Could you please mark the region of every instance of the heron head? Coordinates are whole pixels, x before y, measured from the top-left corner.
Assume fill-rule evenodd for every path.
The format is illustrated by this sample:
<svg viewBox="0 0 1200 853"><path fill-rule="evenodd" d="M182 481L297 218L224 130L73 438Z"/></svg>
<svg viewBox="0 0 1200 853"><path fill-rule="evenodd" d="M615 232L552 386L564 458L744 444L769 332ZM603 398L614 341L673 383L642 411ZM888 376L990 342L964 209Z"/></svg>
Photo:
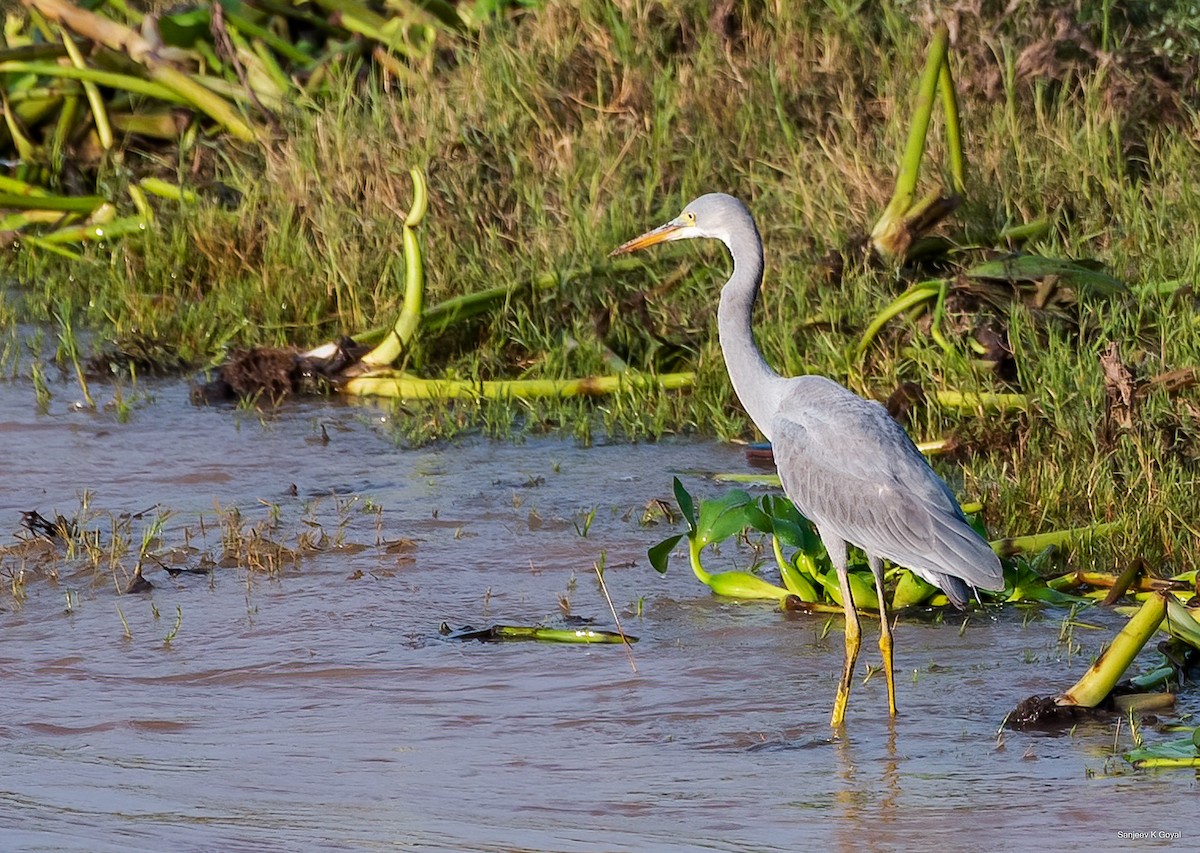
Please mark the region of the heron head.
<svg viewBox="0 0 1200 853"><path fill-rule="evenodd" d="M728 243L730 226L736 219L747 215L743 204L731 196L719 193L712 193L701 196L689 203L679 215L670 221L623 244L611 252L612 255L625 254L664 242L684 239L705 238L718 239Z"/></svg>

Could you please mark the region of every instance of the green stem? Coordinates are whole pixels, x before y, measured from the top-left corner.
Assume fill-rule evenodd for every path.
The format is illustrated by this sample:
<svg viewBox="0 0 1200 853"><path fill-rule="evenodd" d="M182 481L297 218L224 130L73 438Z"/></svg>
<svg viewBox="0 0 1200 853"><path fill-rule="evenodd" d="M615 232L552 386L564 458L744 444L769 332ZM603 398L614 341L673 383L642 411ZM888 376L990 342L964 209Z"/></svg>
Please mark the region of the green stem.
<svg viewBox="0 0 1200 853"><path fill-rule="evenodd" d="M960 195L965 194L965 164L960 119L954 82L948 60L944 59L942 63L938 81L942 97L948 158L954 192Z"/></svg>
<svg viewBox="0 0 1200 853"><path fill-rule="evenodd" d="M865 331L856 350L856 355L861 358L881 329L894 317L937 296L938 290L938 282L924 282L910 288L877 315Z"/></svg>
<svg viewBox="0 0 1200 853"><path fill-rule="evenodd" d="M1167 601L1165 594L1158 593L1150 597L1078 682L1056 699L1057 704L1087 707L1096 707L1105 699L1137 654L1158 629L1166 613Z"/></svg>
<svg viewBox="0 0 1200 853"><path fill-rule="evenodd" d="M90 213L106 201L103 197L95 196L85 196L73 197L49 195L43 195L37 196L0 192L0 209L5 208L21 210L43 210L66 211L81 213Z"/></svg>
<svg viewBox="0 0 1200 853"><path fill-rule="evenodd" d="M1106 535L1118 527L1118 523L1110 522L1085 527L1053 531L1041 534L1006 538L995 540L990 543L994 551L1002 557L1006 557L1025 552L1038 552L1052 545L1056 546L1080 538Z"/></svg>
<svg viewBox="0 0 1200 853"><path fill-rule="evenodd" d="M48 234L40 235L39 242L45 245L105 240L140 232L146 230L147 222L142 215L115 220L102 224L88 224L65 227Z"/></svg>
<svg viewBox="0 0 1200 853"><path fill-rule="evenodd" d="M521 380L477 381L437 379L422 379L392 371L378 371L348 380L341 390L352 396L376 396L403 399L486 399L501 400L604 395L632 388L658 387L662 391L694 387L695 373L674 373L651 376L629 372L616 376L596 376L566 380Z"/></svg>
<svg viewBox="0 0 1200 853"><path fill-rule="evenodd" d="M187 102L166 86L135 76L91 68L79 68L51 63L9 61L0 63L0 73L28 73L49 77L77 80L83 82L90 82L100 86L119 89L178 104Z"/></svg>
<svg viewBox="0 0 1200 853"><path fill-rule="evenodd" d="M159 197L190 204L198 202L198 196L192 191L183 189L164 180L151 177L144 177L138 183L145 191Z"/></svg>
<svg viewBox="0 0 1200 853"><path fill-rule="evenodd" d="M522 640L576 644L619 644L626 641L636 642L637 638L614 632L600 631L588 628L568 629L560 629L537 626L519 626L497 625L488 630L495 639Z"/></svg>
<svg viewBox="0 0 1200 853"><path fill-rule="evenodd" d="M1031 222L1007 227L998 233L997 242L1020 243L1025 242L1045 236L1051 230L1051 219L1043 218Z"/></svg>
<svg viewBox="0 0 1200 853"><path fill-rule="evenodd" d="M804 602L812 603L820 600L820 596L814 583L799 567L784 557L778 536L772 535L772 544L774 554L781 577L787 590Z"/></svg>
<svg viewBox="0 0 1200 853"><path fill-rule="evenodd" d="M979 409L1007 412L1027 410L1029 405L1027 395L980 392L961 392L949 390L938 390L935 395L936 401L942 408L967 412Z"/></svg>
<svg viewBox="0 0 1200 853"><path fill-rule="evenodd" d="M48 191L40 187L15 178L0 174L0 193L4 193L28 196L31 197L46 197L50 195Z"/></svg>
<svg viewBox="0 0 1200 853"><path fill-rule="evenodd" d="M261 40L274 51L302 68L309 66L315 60L312 56L305 53L289 41L280 37L270 30L255 23L243 15L225 8L223 12L227 22L244 35Z"/></svg>
<svg viewBox="0 0 1200 853"><path fill-rule="evenodd" d="M108 110L96 84L92 81L84 80L82 86L92 112L93 121L101 147L106 150L111 149L114 143L112 127L108 119ZM79 50L70 34L65 32L62 35L62 42L69 56L73 66L78 69L83 69L87 67Z"/></svg>
<svg viewBox="0 0 1200 853"><path fill-rule="evenodd" d="M899 215L903 215L912 204L918 179L920 165L924 155L925 145L934 102L934 93L946 61L949 39L948 29L941 25L936 31L928 49L926 64L920 83L911 126L892 203L897 206Z"/></svg>
<svg viewBox="0 0 1200 853"><path fill-rule="evenodd" d="M954 349L942 333L941 328L945 312L945 304L950 283L946 280L942 280L939 285L931 326L931 335L947 355L953 354Z"/></svg>
<svg viewBox="0 0 1200 853"><path fill-rule="evenodd" d="M688 538L690 564L694 574L702 584L709 585L711 577L711 574L704 570L700 558L700 554L704 546L700 541L698 537L690 536Z"/></svg>
<svg viewBox="0 0 1200 853"><path fill-rule="evenodd" d="M913 204L936 92L948 51L949 37L947 28L942 26L937 29L929 46L925 68L919 86L906 146L902 158L893 196L871 234L873 245L886 256L894 256L893 247L908 241L898 239L904 230L904 220Z"/></svg>
<svg viewBox="0 0 1200 853"><path fill-rule="evenodd" d="M390 333L372 350L360 359L362 366L368 369L393 364L414 339L421 320L425 282L423 262L415 228L423 221L428 205L428 197L424 175L419 169L413 168L410 172L414 187L413 203L405 220L402 237L403 241L405 266L405 293L400 314Z"/></svg>
<svg viewBox="0 0 1200 853"><path fill-rule="evenodd" d="M317 5L340 16L340 26L347 31L361 35L373 41L378 42L397 54L411 57L417 55L418 51L404 41L396 32L390 21L364 5L353 0L313 0Z"/></svg>
<svg viewBox="0 0 1200 853"><path fill-rule="evenodd" d="M227 133L242 141L255 142L259 139L258 132L238 115L231 104L223 98L209 91L189 76L158 57L154 45L134 30L118 22L76 6L66 0L23 0L25 5L36 10L49 19L112 50L122 53L145 68L151 78L223 127Z"/></svg>
<svg viewBox="0 0 1200 853"><path fill-rule="evenodd" d="M1079 570L1049 579L1046 584L1056 590L1065 591L1084 586L1107 589L1116 589L1124 582L1124 590L1151 592L1156 590L1187 589L1188 585L1182 582L1150 577L1131 578L1125 582L1124 575L1120 576L1109 573L1095 572ZM1045 537L1077 532L1090 532L1092 528L1081 528L1076 531L1060 531L1054 534L1044 534ZM1019 540L997 540L997 542L1016 542ZM1046 544L1059 544L1049 540ZM1038 537L1023 537L1032 540ZM1033 550L1031 547L1019 550ZM1034 541L1034 546L1042 543ZM1139 569L1135 563L1132 568Z"/></svg>

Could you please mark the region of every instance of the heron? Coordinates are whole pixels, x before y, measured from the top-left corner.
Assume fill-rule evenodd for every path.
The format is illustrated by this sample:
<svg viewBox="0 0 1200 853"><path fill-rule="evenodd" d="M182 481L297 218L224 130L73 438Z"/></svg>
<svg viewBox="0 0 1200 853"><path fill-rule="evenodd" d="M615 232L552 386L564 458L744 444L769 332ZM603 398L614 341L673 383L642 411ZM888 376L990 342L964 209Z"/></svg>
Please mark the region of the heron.
<svg viewBox="0 0 1200 853"><path fill-rule="evenodd" d="M695 198L676 218L619 246L612 254L624 254L669 241L703 238L723 241L733 261L733 271L721 290L717 316L719 341L733 389L753 422L771 443L784 492L802 514L815 524L838 578L845 615L845 655L830 725L842 728L861 640L861 628L850 588L847 567L849 544L866 553L880 604L881 628L879 644L885 672L890 716L896 716L892 630L883 593L884 559L906 568L941 589L953 605L962 610L975 589L1000 590L1004 585L1000 561L987 542L969 525L954 494L932 468L905 431L882 406L821 375L780 376L765 360L754 339L752 316L764 275L763 243L752 214L742 202L728 194L714 193Z"/></svg>

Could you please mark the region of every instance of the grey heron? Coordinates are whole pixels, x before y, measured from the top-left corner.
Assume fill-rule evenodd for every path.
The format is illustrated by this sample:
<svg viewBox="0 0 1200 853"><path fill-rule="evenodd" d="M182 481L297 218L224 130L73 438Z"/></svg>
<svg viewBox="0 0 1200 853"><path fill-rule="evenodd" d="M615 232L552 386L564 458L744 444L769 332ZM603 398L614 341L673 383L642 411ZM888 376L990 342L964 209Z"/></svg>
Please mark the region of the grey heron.
<svg viewBox="0 0 1200 853"><path fill-rule="evenodd" d="M751 213L737 198L714 192L695 199L676 218L618 247L612 254L627 253L667 241L710 237L724 242L733 260L733 271L721 291L717 316L719 340L733 388L753 422L771 443L785 494L817 528L838 577L846 619L844 663L831 719L833 727L842 727L862 634L850 587L847 569L849 543L861 548L868 558L881 608L880 648L886 677L890 715L896 715L892 636L883 590L883 559L908 568L944 591L950 601L961 610L975 588L998 590L1004 586L1000 561L988 544L971 528L952 492L916 448L909 436L878 402L866 400L831 379L817 375L782 377L768 365L755 343L751 317L761 285L764 267L762 241Z"/></svg>

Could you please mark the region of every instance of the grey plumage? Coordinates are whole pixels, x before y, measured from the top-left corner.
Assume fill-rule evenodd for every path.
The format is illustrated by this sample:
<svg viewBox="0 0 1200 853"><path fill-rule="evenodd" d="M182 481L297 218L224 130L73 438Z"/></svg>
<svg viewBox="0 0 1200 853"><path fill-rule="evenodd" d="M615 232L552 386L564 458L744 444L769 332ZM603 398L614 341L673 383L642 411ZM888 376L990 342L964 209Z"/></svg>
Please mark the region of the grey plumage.
<svg viewBox="0 0 1200 853"><path fill-rule="evenodd" d="M891 666L891 641L882 588L882 559L904 566L942 589L956 606L963 608L973 588L1003 589L1002 565L990 547L968 524L956 499L901 428L877 402L865 400L832 380L817 375L783 378L766 363L754 340L751 320L764 269L761 239L751 214L739 200L725 194L709 194L692 201L676 219L621 246L616 252L633 251L662 241L703 237L724 241L733 260L733 272L721 291L718 313L719 337L731 382L746 411L771 443L785 492L801 513L815 523L839 576L847 613L847 659L834 713L834 724L840 726L858 647L858 627L847 579L847 543L860 547L868 556L881 602L883 625L880 644L884 652L891 709L895 713Z"/></svg>
<svg viewBox="0 0 1200 853"><path fill-rule="evenodd" d="M911 440L880 404L865 400L823 376L796 377L772 421L773 447L786 494L825 536L833 534L871 554L906 567L944 590L955 606L963 607L969 592L967 586L997 589L1003 586L999 560L990 547L969 526L954 496L929 466Z"/></svg>

